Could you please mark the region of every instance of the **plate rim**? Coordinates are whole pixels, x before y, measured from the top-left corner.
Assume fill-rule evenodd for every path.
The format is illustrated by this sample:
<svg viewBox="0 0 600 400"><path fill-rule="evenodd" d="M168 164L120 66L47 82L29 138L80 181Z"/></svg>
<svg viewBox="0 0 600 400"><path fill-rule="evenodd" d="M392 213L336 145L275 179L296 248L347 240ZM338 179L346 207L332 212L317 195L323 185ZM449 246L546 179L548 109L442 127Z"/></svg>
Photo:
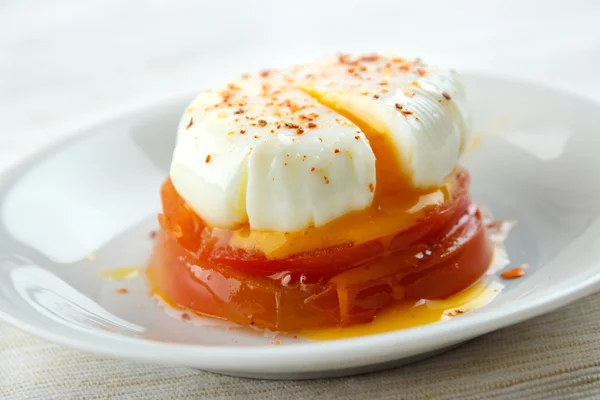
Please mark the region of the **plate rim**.
<svg viewBox="0 0 600 400"><path fill-rule="evenodd" d="M541 296L522 299L509 309L501 308L459 317L448 323L444 322L367 336L319 342L314 341L286 346L215 346L195 344L183 344L134 338L96 331L76 331L75 335L63 335L55 329L49 330L33 322L29 322L6 312L0 304L0 320L30 334L64 346L102 355L163 364L182 365L225 371L256 371L274 373L282 373L298 371L323 371L336 366L353 367L396 360L400 351L393 348L406 349L407 341L413 345L408 353L418 354L428 349L445 347L552 311L600 290L600 270L590 278ZM68 133L36 150L3 169L0 175L0 186L9 187L18 177L17 170L26 169L56 150L110 125L134 118L150 111L194 96L182 93L120 113ZM465 71L463 77L515 84L570 97L590 104L600 110L600 104L588 97L541 83L502 75ZM430 341L436 337L444 337L433 346ZM584 231L591 230L596 217ZM327 356L314 358L315 354L322 354Z"/></svg>

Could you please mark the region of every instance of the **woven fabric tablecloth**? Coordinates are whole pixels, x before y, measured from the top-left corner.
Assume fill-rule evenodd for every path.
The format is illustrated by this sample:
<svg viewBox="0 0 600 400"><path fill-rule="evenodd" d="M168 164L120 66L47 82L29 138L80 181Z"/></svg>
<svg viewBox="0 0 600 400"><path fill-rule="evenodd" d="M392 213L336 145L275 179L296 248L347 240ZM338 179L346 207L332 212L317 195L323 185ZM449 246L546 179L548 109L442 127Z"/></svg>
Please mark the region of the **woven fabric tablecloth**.
<svg viewBox="0 0 600 400"><path fill-rule="evenodd" d="M381 372L347 378L305 381L267 381L228 377L187 368L170 368L108 359L58 347L0 324L0 398L9 400L50 399L279 399L358 399L362 400L407 399L596 399L600 397L600 293L586 298L551 314L483 336L439 356L415 364Z"/></svg>
<svg viewBox="0 0 600 400"><path fill-rule="evenodd" d="M145 104L151 104L178 93L188 93L249 70L306 60L335 51L395 51L407 56L419 56L429 62L536 80L600 100L600 28L600 2L587 0L553 1L479 0L424 0L408 2L377 0L304 0L297 2L273 0L238 1L78 0L9 0L0 3L0 170L65 134ZM58 347L0 323L0 399L271 399L354 398L363 400L392 399L551 399L600 398L600 295L594 295L553 313L476 339L450 352L416 364L370 375L315 381L261 381L227 377L185 368L170 368L109 359Z"/></svg>

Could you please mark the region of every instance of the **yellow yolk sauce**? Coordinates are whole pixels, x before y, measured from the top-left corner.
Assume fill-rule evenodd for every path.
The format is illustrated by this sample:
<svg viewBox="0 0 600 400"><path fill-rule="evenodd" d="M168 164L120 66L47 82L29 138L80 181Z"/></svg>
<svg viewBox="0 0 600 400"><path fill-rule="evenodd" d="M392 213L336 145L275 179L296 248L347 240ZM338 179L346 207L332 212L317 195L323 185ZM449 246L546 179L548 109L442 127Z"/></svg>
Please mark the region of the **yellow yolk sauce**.
<svg viewBox="0 0 600 400"><path fill-rule="evenodd" d="M102 269L100 272L100 276L105 279L120 281L132 279L137 277L143 272L143 268L139 266L126 266L122 267Z"/></svg>
<svg viewBox="0 0 600 400"><path fill-rule="evenodd" d="M470 287L443 300L423 300L416 302L401 302L378 312L371 322L342 327L325 328L299 331L299 334L309 339L316 340L334 340L388 332L396 330L415 327L441 321L472 311L489 303L499 294L503 286L498 282L492 282L480 281Z"/></svg>

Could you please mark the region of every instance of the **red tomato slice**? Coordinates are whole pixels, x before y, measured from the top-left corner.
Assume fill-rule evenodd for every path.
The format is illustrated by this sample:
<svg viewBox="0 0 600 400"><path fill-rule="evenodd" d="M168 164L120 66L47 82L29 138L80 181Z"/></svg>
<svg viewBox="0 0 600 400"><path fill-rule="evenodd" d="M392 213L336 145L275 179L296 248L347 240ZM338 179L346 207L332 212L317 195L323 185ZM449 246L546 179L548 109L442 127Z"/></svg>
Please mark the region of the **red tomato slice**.
<svg viewBox="0 0 600 400"><path fill-rule="evenodd" d="M444 298L467 288L484 274L491 260L492 250L478 211L468 196L468 173L456 171L457 185L451 200L424 212L410 228L357 244L348 242L294 254L285 258L273 259L255 249L234 248L228 241L228 235L216 236L184 202L167 179L162 189L163 214L159 217L162 229L157 238L147 273L153 290L171 304L200 314L224 319L246 325L255 325L272 329L289 331L370 321L380 309L403 299Z"/></svg>

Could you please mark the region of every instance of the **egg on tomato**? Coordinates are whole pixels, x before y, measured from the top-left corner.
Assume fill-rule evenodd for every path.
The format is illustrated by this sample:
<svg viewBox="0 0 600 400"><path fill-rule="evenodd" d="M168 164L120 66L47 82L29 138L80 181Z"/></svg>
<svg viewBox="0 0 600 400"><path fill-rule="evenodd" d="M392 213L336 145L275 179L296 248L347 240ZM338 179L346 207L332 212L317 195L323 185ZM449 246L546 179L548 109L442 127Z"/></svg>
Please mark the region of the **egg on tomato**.
<svg viewBox="0 0 600 400"><path fill-rule="evenodd" d="M272 70L244 76L220 89L202 92L187 108L180 123L170 174L161 191L163 211L159 218L161 227L147 272L154 292L174 306L241 324L289 331L367 322L383 309L406 299L442 299L469 287L485 273L493 253L478 210L470 201L468 173L457 163L469 139L470 121L464 84L455 72L425 65L420 61L374 55L354 56L343 55L280 71Z"/></svg>

